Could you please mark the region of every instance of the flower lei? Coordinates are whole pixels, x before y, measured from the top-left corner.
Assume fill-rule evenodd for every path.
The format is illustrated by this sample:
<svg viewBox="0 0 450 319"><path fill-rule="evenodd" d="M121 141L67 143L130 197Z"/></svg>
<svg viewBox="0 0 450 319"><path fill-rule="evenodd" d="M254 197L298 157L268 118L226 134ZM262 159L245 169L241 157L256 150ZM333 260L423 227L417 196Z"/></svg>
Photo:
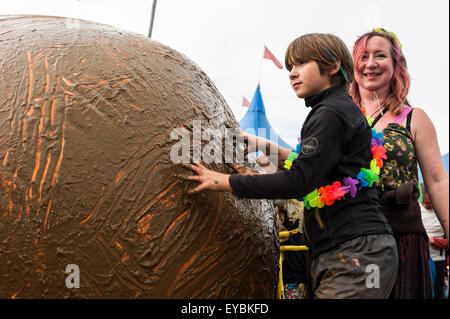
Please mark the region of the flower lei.
<svg viewBox="0 0 450 319"><path fill-rule="evenodd" d="M378 181L380 172L383 165L383 159L387 158L383 140L383 133L379 132L372 128L372 138L371 147L372 159L369 168L361 168L355 179L351 177L343 178L342 182L336 181L329 185L323 186L318 189L317 188L308 194L303 198L298 200L303 200L306 208L310 209L314 207L320 208L333 205L336 200L342 200L346 194L350 194L350 197L355 198L358 191L365 187L372 187L374 182ZM284 168L289 169L291 168L293 160L297 158L301 148L301 142L299 137L299 143L296 148L289 154L288 158L285 162ZM364 109L361 109L366 116L367 120L370 126L374 119L367 115Z"/></svg>

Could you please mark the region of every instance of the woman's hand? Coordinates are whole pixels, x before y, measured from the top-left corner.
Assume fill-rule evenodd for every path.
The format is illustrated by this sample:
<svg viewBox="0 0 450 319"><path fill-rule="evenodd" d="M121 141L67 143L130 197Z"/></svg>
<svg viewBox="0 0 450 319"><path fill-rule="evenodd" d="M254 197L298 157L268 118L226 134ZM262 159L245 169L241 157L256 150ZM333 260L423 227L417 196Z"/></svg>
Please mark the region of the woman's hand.
<svg viewBox="0 0 450 319"><path fill-rule="evenodd" d="M184 176L182 175L178 177L183 180L192 181L196 181L200 183L196 188L188 191L188 194L194 194L199 192L203 190L224 191L232 191L231 187L229 183L230 174L224 174L213 171L206 168L202 165L198 163L194 164L195 165L182 163L180 165L185 168L191 170L198 175Z"/></svg>
<svg viewBox="0 0 450 319"><path fill-rule="evenodd" d="M438 143L438 138L433 124L425 112L419 108L415 108L412 115L411 124L411 128L414 139L414 145L422 174L426 188L430 197L433 208L445 232L447 239L449 236L449 176L445 168L441 155Z"/></svg>

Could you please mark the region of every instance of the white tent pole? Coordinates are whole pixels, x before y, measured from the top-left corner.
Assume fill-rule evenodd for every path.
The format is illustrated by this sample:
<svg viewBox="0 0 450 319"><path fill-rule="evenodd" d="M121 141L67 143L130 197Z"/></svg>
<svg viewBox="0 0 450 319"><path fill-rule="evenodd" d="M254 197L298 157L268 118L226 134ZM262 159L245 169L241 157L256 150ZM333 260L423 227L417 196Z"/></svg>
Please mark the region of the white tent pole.
<svg viewBox="0 0 450 319"><path fill-rule="evenodd" d="M261 57L259 70L258 85L259 86L260 86L261 78L262 69L262 65L264 58L265 48L265 44L263 44L263 53Z"/></svg>

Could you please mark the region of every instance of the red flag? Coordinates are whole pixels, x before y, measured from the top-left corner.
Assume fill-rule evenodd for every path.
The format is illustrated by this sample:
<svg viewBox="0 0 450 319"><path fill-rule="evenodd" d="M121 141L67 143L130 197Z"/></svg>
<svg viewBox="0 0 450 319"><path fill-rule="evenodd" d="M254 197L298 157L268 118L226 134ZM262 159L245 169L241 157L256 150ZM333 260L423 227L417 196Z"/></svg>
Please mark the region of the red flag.
<svg viewBox="0 0 450 319"><path fill-rule="evenodd" d="M270 52L266 46L265 45L264 58L267 59L272 60L276 66L280 69L282 69L283 68L279 61L276 59L274 55Z"/></svg>
<svg viewBox="0 0 450 319"><path fill-rule="evenodd" d="M244 96L243 99L242 105L243 107L247 107L251 104L250 103Z"/></svg>

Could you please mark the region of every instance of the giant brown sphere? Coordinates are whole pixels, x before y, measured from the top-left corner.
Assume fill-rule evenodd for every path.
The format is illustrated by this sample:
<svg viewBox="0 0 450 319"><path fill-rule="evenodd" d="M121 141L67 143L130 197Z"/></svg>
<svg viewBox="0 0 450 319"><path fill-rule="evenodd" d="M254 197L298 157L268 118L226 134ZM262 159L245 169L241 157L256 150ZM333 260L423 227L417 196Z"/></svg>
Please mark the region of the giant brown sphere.
<svg viewBox="0 0 450 319"><path fill-rule="evenodd" d="M192 135L195 120L212 129L233 128L239 126L225 101L211 81L191 60L168 47L142 36L92 22L45 16L1 16L0 24L0 298L273 298L277 279L278 244L273 205L266 201L237 199L231 193L205 192L189 196L186 190L195 187L194 183L181 180L176 175L188 173L170 159L170 150L178 142L169 137L174 128L182 128ZM224 172L229 172L225 164L213 163L206 166ZM74 287L76 270L70 264L79 268L79 288Z"/></svg>

